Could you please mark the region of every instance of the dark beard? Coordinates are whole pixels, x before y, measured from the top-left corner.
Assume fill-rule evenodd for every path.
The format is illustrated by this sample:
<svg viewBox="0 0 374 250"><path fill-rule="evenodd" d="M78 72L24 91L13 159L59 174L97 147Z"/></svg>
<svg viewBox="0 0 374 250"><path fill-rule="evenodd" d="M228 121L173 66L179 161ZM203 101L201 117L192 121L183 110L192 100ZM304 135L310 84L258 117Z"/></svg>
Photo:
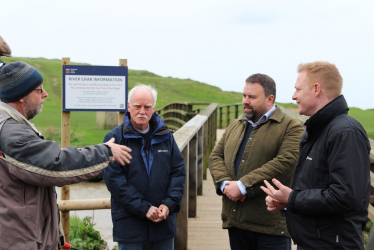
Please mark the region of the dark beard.
<svg viewBox="0 0 374 250"><path fill-rule="evenodd" d="M252 119L254 115L253 111L249 112L245 112L244 110L244 115L248 120L252 120Z"/></svg>
<svg viewBox="0 0 374 250"><path fill-rule="evenodd" d="M30 100L29 102L27 95L25 98L24 108L25 118L28 120L30 120L34 118L34 117L42 112L42 108L38 106L35 102L34 102Z"/></svg>
<svg viewBox="0 0 374 250"><path fill-rule="evenodd" d="M28 120L29 120L33 119L36 115L40 114L42 110L41 108L36 108L32 109L28 108L26 110L26 114L25 118Z"/></svg>
<svg viewBox="0 0 374 250"><path fill-rule="evenodd" d="M248 120L252 120L252 122L255 117L256 119L256 113L257 113L252 106L248 105L246 105L242 108L250 108L253 110L249 112L244 111L244 115Z"/></svg>

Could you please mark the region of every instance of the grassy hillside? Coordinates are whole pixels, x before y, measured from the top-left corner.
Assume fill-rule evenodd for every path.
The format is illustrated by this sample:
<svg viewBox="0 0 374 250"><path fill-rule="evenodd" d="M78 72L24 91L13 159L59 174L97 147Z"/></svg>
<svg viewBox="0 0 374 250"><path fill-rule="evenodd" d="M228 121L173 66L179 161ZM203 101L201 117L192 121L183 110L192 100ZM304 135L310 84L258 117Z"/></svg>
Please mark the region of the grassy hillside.
<svg viewBox="0 0 374 250"><path fill-rule="evenodd" d="M221 105L241 102L241 93L233 92L223 91L217 87L189 79L181 79L169 77L162 77L147 71L139 70L129 70L129 89L138 83L148 84L154 86L159 92L156 109L160 108L171 102L177 101L198 102L216 102ZM43 74L44 78L43 86L47 91L49 95L46 99L42 113L32 120L36 127L42 131L46 138L60 141L61 113L61 60L54 59L52 60L41 58L10 58L2 57L2 60L8 63L18 61L24 61L38 69ZM71 112L71 145L77 146L97 144L102 142L102 139L109 130L100 130L96 129L96 112ZM355 108L350 111L350 114L360 121L368 132L371 137L374 137L374 110L365 111ZM293 104L280 104L284 106L296 106ZM81 63L70 63L73 64L83 64Z"/></svg>
<svg viewBox="0 0 374 250"><path fill-rule="evenodd" d="M198 102L217 102L221 105L241 101L241 94L233 92L225 92L216 87L206 84L188 79L180 79L168 77L162 77L147 71L133 70L129 70L129 90L138 83L149 84L156 88L159 94L156 109L160 108L171 102L177 101ZM49 95L44 104L43 112L31 121L40 129L46 138L60 141L61 113L62 108L61 99L61 60L55 59L51 60L43 58L18 58L14 57L10 58L2 57L2 60L8 63L18 61L23 61L35 67L43 74L44 78L43 86ZM71 112L71 145L77 146L97 144L101 142L108 130L100 130L96 129L96 112ZM70 64L82 64L73 62Z"/></svg>
<svg viewBox="0 0 374 250"><path fill-rule="evenodd" d="M357 120L359 121L366 131L369 137L369 138L374 139L374 109L363 110L358 108L350 108L349 112L348 114L353 117Z"/></svg>

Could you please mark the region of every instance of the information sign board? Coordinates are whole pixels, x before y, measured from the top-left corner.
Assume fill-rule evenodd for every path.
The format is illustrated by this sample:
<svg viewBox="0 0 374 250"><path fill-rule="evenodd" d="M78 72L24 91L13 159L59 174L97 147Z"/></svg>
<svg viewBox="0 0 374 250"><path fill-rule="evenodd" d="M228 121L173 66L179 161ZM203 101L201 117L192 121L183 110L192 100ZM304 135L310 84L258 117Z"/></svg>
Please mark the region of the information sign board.
<svg viewBox="0 0 374 250"><path fill-rule="evenodd" d="M76 65L63 65L63 111L116 111L125 112L127 108L128 75L128 67L118 66L98 66Z"/></svg>

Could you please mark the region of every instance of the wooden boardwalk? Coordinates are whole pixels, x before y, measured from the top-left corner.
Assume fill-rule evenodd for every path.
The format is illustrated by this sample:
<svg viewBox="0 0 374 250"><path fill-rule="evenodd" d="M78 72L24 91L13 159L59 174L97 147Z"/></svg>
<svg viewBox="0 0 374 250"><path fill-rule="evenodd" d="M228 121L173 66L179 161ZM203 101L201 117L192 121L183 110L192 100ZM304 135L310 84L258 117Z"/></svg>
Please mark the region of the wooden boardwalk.
<svg viewBox="0 0 374 250"><path fill-rule="evenodd" d="M203 181L203 195L197 197L197 218L188 218L188 249L193 250L206 250L210 249L219 250L226 250L230 249L229 243L229 239L227 230L222 229L221 211L222 209L221 197L216 194L211 176L208 169L207 178L208 179Z"/></svg>

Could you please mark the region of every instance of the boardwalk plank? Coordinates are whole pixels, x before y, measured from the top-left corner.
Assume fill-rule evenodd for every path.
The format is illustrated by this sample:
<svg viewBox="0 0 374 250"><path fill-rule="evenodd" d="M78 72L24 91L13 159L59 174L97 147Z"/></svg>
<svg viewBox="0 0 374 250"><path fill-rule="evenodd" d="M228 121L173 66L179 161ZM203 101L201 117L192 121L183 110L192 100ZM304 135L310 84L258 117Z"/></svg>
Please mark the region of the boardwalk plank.
<svg viewBox="0 0 374 250"><path fill-rule="evenodd" d="M197 202L197 214L196 218L188 218L188 249L193 250L226 250L230 249L227 230L222 229L221 212L222 206L221 197L216 194L211 176L208 169L207 178L208 179L203 181L203 195L198 197Z"/></svg>

